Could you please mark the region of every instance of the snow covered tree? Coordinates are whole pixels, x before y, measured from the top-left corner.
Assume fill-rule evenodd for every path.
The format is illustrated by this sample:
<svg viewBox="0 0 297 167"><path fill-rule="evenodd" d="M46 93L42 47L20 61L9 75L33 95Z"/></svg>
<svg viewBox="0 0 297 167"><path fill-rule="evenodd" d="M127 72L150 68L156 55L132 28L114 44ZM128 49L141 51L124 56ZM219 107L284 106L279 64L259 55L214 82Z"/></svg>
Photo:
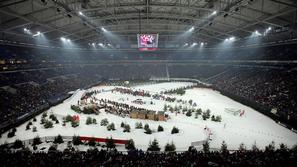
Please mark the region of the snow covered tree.
<svg viewBox="0 0 297 167"><path fill-rule="evenodd" d="M30 130L31 129L29 124L26 125L26 130Z"/></svg>
<svg viewBox="0 0 297 167"><path fill-rule="evenodd" d="M178 128L174 126L172 129L171 134L179 133L179 129Z"/></svg>
<svg viewBox="0 0 297 167"><path fill-rule="evenodd" d="M112 123L108 125L107 128L108 131L113 130L115 130L115 125L116 124Z"/></svg>
<svg viewBox="0 0 297 167"><path fill-rule="evenodd" d="M40 137L38 136L36 136L33 140L32 146L34 146L38 145L42 143Z"/></svg>
<svg viewBox="0 0 297 167"><path fill-rule="evenodd" d="M124 127L123 133L124 132L130 132L130 128L131 129L129 124L125 124Z"/></svg>
<svg viewBox="0 0 297 167"><path fill-rule="evenodd" d="M106 118L104 119L102 119L100 123L101 126L107 126L108 124L108 119Z"/></svg>
<svg viewBox="0 0 297 167"><path fill-rule="evenodd" d="M288 149L287 144L286 146L283 142L282 144L281 142L279 150L282 151L287 151Z"/></svg>
<svg viewBox="0 0 297 167"><path fill-rule="evenodd" d="M275 149L275 142L273 141L267 146L266 146L265 150L268 151L274 151Z"/></svg>
<svg viewBox="0 0 297 167"><path fill-rule="evenodd" d="M58 145L54 144L50 146L48 150L49 152L52 151L57 151L57 146Z"/></svg>
<svg viewBox="0 0 297 167"><path fill-rule="evenodd" d="M160 149L158 141L155 139L151 142L150 142L147 150L150 151L160 151Z"/></svg>
<svg viewBox="0 0 297 167"><path fill-rule="evenodd" d="M97 124L97 120L94 118L93 117L92 122L93 124Z"/></svg>
<svg viewBox="0 0 297 167"><path fill-rule="evenodd" d="M205 112L203 112L202 116L203 120L207 120L208 118L207 113Z"/></svg>
<svg viewBox="0 0 297 167"><path fill-rule="evenodd" d="M144 133L148 134L152 134L152 132L150 128L148 127L143 129L146 131Z"/></svg>
<svg viewBox="0 0 297 167"><path fill-rule="evenodd" d="M221 147L221 152L223 153L227 153L228 151L227 145L225 141L223 141Z"/></svg>
<svg viewBox="0 0 297 167"><path fill-rule="evenodd" d="M171 143L167 143L165 146L164 150L167 152L172 152L176 150L175 144L172 142Z"/></svg>
<svg viewBox="0 0 297 167"><path fill-rule="evenodd" d="M191 99L187 102L191 105L193 104L193 100Z"/></svg>
<svg viewBox="0 0 297 167"><path fill-rule="evenodd" d="M202 113L202 109L200 108L198 109L196 109L196 113L199 115L203 114Z"/></svg>
<svg viewBox="0 0 297 167"><path fill-rule="evenodd" d="M15 131L11 130L13 131L9 131L7 134L7 137L10 138L14 136L15 136Z"/></svg>
<svg viewBox="0 0 297 167"><path fill-rule="evenodd" d="M88 143L89 146L93 146L93 148L96 144L96 142L95 138L91 138Z"/></svg>
<svg viewBox="0 0 297 167"><path fill-rule="evenodd" d="M174 108L170 106L169 109L169 110L172 114L174 110Z"/></svg>
<svg viewBox="0 0 297 167"><path fill-rule="evenodd" d="M59 134L58 136L54 138L54 142L52 143L59 144L64 143L62 136Z"/></svg>
<svg viewBox="0 0 297 167"><path fill-rule="evenodd" d="M58 120L57 119L57 118L54 114L50 114L49 118L53 120L54 121Z"/></svg>
<svg viewBox="0 0 297 167"><path fill-rule="evenodd" d="M245 147L244 143L241 143L239 147L239 151L241 152L245 152L246 151L246 147Z"/></svg>
<svg viewBox="0 0 297 167"><path fill-rule="evenodd" d="M107 138L106 141L106 147L109 149L115 148L115 144L113 138L111 137L109 138Z"/></svg>
<svg viewBox="0 0 297 167"><path fill-rule="evenodd" d="M137 129L142 129L143 127L142 123L140 122L136 122L135 127Z"/></svg>
<svg viewBox="0 0 297 167"><path fill-rule="evenodd" d="M121 122L121 125L119 126L124 127L125 126L124 122Z"/></svg>
<svg viewBox="0 0 297 167"><path fill-rule="evenodd" d="M159 124L157 131L159 132L164 131L164 128L160 125Z"/></svg>
<svg viewBox="0 0 297 167"><path fill-rule="evenodd" d="M72 122L73 119L71 115L68 115L65 117L65 121L68 122Z"/></svg>
<svg viewBox="0 0 297 167"><path fill-rule="evenodd" d="M133 139L130 139L130 141L129 139L125 145L125 148L128 150L134 150L135 149L135 145Z"/></svg>
<svg viewBox="0 0 297 167"><path fill-rule="evenodd" d="M146 123L144 127L145 131L147 129L149 129L149 125L147 124Z"/></svg>
<svg viewBox="0 0 297 167"><path fill-rule="evenodd" d="M52 128L53 127L53 123L51 121L47 120L45 120L44 127L45 129Z"/></svg>
<svg viewBox="0 0 297 167"><path fill-rule="evenodd" d="M40 124L44 124L46 121L46 119L45 118L41 118L40 122L41 120Z"/></svg>
<svg viewBox="0 0 297 167"><path fill-rule="evenodd" d="M192 115L192 114L191 110L190 110L186 112L186 116L191 117Z"/></svg>
<svg viewBox="0 0 297 167"><path fill-rule="evenodd" d="M33 132L37 132L37 130L36 126L33 126L32 130Z"/></svg>
<svg viewBox="0 0 297 167"><path fill-rule="evenodd" d="M209 142L207 140L204 144L203 142L203 149L204 153L208 153L209 151Z"/></svg>
<svg viewBox="0 0 297 167"><path fill-rule="evenodd" d="M92 123L92 118L91 117L87 117L86 124L87 125L93 124Z"/></svg>
<svg viewBox="0 0 297 167"><path fill-rule="evenodd" d="M199 114L198 113L196 110L195 115L195 119L197 119Z"/></svg>
<svg viewBox="0 0 297 167"><path fill-rule="evenodd" d="M259 151L258 146L257 148L256 141L252 146L252 151L255 151L253 152L258 151Z"/></svg>
<svg viewBox="0 0 297 167"><path fill-rule="evenodd" d="M211 121L216 121L216 119L214 115L211 116Z"/></svg>
<svg viewBox="0 0 297 167"><path fill-rule="evenodd" d="M80 138L80 136L73 136L72 141L73 145L78 145L82 144L82 142Z"/></svg>
<svg viewBox="0 0 297 167"><path fill-rule="evenodd" d="M216 120L217 122L221 122L222 120L222 118L219 114L217 117L216 115Z"/></svg>
<svg viewBox="0 0 297 167"><path fill-rule="evenodd" d="M17 139L16 138L15 142L14 142L12 147L15 149L16 149L20 148L24 146L22 141Z"/></svg>
<svg viewBox="0 0 297 167"><path fill-rule="evenodd" d="M42 114L42 118L46 118L47 116L47 112L45 112Z"/></svg>

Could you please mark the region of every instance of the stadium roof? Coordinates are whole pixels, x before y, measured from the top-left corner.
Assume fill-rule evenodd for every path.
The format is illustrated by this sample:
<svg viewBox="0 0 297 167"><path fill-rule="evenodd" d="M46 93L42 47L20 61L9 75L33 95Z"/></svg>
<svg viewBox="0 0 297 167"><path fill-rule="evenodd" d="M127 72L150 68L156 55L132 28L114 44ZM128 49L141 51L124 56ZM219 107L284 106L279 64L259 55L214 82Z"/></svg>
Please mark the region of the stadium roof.
<svg viewBox="0 0 297 167"><path fill-rule="evenodd" d="M268 28L272 35L264 38L267 42L292 39L296 36L297 1L293 0L13 0L0 0L0 13L2 39L8 39L12 41L27 42L34 40L34 36L39 32L46 36L47 40L53 43L60 43L61 37L68 39L80 45L86 45L94 42L113 43L117 43L105 36L102 27L120 39L132 45L137 45L136 34L141 33L159 33L159 43L163 44L170 43L195 42L206 42L209 44L217 44L223 41L227 38L234 37L239 40L247 38L256 31L264 35ZM193 27L193 31L190 36L184 37L180 35L186 32Z"/></svg>

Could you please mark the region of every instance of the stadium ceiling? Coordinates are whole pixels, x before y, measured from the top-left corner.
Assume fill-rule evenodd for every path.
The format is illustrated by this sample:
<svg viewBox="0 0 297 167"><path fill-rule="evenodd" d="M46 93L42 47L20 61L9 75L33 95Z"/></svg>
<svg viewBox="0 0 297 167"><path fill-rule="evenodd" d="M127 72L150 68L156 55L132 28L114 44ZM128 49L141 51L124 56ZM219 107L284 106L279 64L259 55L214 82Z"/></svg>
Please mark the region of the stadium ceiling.
<svg viewBox="0 0 297 167"><path fill-rule="evenodd" d="M274 34L267 39L271 41L278 39L285 40L296 37L297 4L297 0L0 0L0 24L1 38L17 41L26 42L34 40L32 34L24 33L25 28L31 31L32 33L41 32L46 36L48 40L54 43L58 43L61 36L68 38L80 44L86 44L94 41L97 42L108 40L101 30L102 27L132 44L136 44L136 34L141 33L159 33L159 42L174 42L178 36L193 26L195 27L193 34L185 40L190 41L206 41L209 43L218 43L231 36L238 38L244 38L248 36L256 30L263 31L269 27L273 29Z"/></svg>

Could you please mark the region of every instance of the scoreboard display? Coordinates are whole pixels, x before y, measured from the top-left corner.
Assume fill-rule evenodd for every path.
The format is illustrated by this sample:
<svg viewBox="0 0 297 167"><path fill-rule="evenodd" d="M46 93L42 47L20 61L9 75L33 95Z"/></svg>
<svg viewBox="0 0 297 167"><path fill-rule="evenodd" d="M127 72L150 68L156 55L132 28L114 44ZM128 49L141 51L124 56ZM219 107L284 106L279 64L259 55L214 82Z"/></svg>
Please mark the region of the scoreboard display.
<svg viewBox="0 0 297 167"><path fill-rule="evenodd" d="M138 43L138 47L140 51L152 51L157 50L158 46L158 34L138 34L137 37Z"/></svg>

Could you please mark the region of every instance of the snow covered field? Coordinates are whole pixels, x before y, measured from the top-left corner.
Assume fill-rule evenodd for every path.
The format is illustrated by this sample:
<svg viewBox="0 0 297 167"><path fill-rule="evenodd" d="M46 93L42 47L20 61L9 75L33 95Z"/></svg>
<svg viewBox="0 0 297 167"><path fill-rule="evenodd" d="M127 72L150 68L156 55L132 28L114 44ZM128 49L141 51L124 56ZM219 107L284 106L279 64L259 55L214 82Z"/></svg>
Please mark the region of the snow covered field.
<svg viewBox="0 0 297 167"><path fill-rule="evenodd" d="M117 139L133 139L137 148L146 149L150 141L157 139L162 149L166 143L173 141L178 150L185 150L190 146L191 142L205 140L207 136L204 130L205 126L209 127L213 134L210 144L210 148L219 149L223 140L227 143L229 149L237 149L242 142L249 149L255 142L259 148L263 148L273 141L275 142L277 147L281 143L285 143L289 148L297 143L297 134L277 124L271 119L256 111L210 89L198 88L187 90L184 96L180 96L176 95L177 98L187 100L192 99L203 111L207 109L211 109L211 115L222 115L222 122L214 122L209 119L204 121L200 115L198 119L194 118L194 113L190 118L183 114L168 113L171 119L166 122L125 118L103 112L98 115L92 115L78 114L69 108L71 104L76 104L86 90L79 90L73 96L62 103L49 109L48 114L52 113L57 116L60 123L49 129L45 129L40 123L41 118L41 114L37 116L37 122L33 122L33 126L37 126L37 132L32 132L32 130L25 130L27 122L17 128L16 136L7 139L7 133L3 134L0 140L0 144L13 142L17 139L25 140L30 139L38 135L39 137L50 136L56 136L60 134L63 136L71 136L75 135L106 138L111 136ZM108 91L96 94L96 98L100 99L102 98L157 111L162 111L166 102L159 100L155 100L148 97L141 97L145 102L153 101L154 105L149 103L142 105L132 103L133 100L141 98L135 96ZM193 84L188 82L167 82L155 84L138 86L134 90L140 89L153 92L159 92L170 89L187 86ZM62 118L68 115L80 115L80 126L74 128L68 123L62 127ZM143 129L135 129L135 122L148 123L154 134L145 134ZM100 121L106 117L110 123L115 123L116 131L107 131L106 126L100 126ZM225 108L229 108L245 110L245 113L243 117L233 115L225 111ZM131 126L131 133L124 133L120 126L121 122L125 122ZM88 116L96 118L98 124L94 125L86 125L85 123ZM111 90L114 86L103 86L90 88L93 90ZM180 129L180 133L176 134L171 134L171 130L174 125ZM164 126L164 132L157 132L158 125ZM173 102L171 105L175 105Z"/></svg>

